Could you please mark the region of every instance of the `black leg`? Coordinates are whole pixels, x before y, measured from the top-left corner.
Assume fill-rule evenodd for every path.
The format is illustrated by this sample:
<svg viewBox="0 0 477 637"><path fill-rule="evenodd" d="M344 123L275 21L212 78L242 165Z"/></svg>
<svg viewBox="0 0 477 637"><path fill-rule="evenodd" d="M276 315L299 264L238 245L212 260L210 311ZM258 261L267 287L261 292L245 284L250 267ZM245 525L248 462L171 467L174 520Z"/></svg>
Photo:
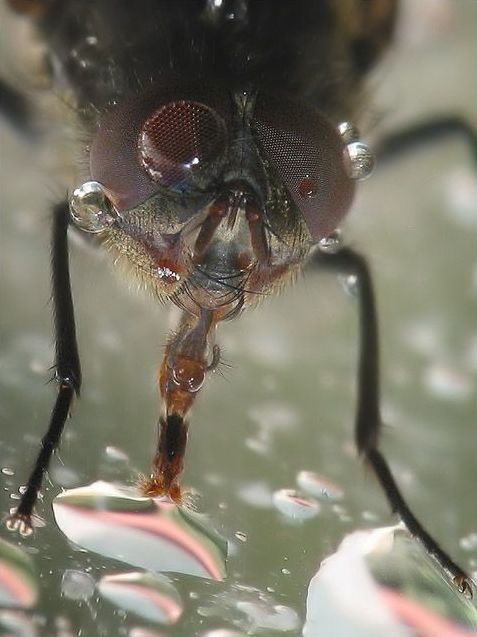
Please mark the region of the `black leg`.
<svg viewBox="0 0 477 637"><path fill-rule="evenodd" d="M313 254L310 265L328 269L347 275L353 275L357 281L357 291L359 303L360 349L358 368L358 390L356 424L356 442L359 453L368 461L385 493L393 511L399 515L413 536L420 540L426 550L452 578L459 590L469 596L472 596L472 587L466 573L453 561L424 528L409 508L397 485L386 460L378 448L379 433L382 425L379 402L379 352L377 318L373 287L369 269L365 259L351 249L344 248L334 254L319 252Z"/></svg>
<svg viewBox="0 0 477 637"><path fill-rule="evenodd" d="M52 280L54 315L54 323L56 342L55 365L55 375L58 386L58 394L52 412L48 429L41 442L41 448L16 511L8 517L7 524L10 529L19 531L27 536L32 530L32 516L37 497L52 455L59 442L75 394L79 395L81 383L81 372L76 338L73 303L70 283L67 234L69 219L68 203L62 203L53 209L52 255Z"/></svg>
<svg viewBox="0 0 477 637"><path fill-rule="evenodd" d="M378 143L374 150L379 164L393 159L402 154L413 150L430 142L437 141L443 138L451 136L460 137L467 142L472 155L473 160L477 165L477 131L465 120L457 116L443 116L438 118L415 124L383 137Z"/></svg>

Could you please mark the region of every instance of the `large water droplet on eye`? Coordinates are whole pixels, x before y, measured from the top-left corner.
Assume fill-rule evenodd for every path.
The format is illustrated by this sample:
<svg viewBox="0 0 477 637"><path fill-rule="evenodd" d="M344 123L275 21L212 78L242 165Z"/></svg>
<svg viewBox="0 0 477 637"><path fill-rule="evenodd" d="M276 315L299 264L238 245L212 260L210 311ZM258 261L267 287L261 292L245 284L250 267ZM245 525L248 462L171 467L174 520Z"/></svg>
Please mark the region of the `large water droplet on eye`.
<svg viewBox="0 0 477 637"><path fill-rule="evenodd" d="M367 146L361 142L352 142L346 146L344 156L345 168L350 178L356 180L363 180L370 176L373 171L375 163L375 159L373 154Z"/></svg>
<svg viewBox="0 0 477 637"><path fill-rule="evenodd" d="M101 184L95 181L88 181L83 184L74 190L70 200L70 210L71 216L74 222L81 230L91 233L98 233L103 231L112 225L116 219L116 213L113 206Z"/></svg>

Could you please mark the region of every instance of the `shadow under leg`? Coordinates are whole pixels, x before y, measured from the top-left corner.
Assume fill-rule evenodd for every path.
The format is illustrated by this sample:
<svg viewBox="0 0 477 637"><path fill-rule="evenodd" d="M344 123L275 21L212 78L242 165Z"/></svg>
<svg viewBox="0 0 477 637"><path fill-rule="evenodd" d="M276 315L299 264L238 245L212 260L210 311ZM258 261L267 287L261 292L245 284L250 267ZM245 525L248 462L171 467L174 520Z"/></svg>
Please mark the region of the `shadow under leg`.
<svg viewBox="0 0 477 637"><path fill-rule="evenodd" d="M7 526L12 530L19 530L21 534L28 535L32 530L32 515L51 457L59 443L74 395L79 395L81 383L81 371L77 347L73 303L70 282L67 232L69 220L68 203L61 203L53 209L52 256L52 291L56 348L55 349L55 377L58 384L58 394L51 415L48 429L41 442L41 448L29 477L18 507L7 519Z"/></svg>
<svg viewBox="0 0 477 637"><path fill-rule="evenodd" d="M373 470L389 502L393 512L398 514L412 535L422 543L425 549L441 566L449 574L460 591L468 596L472 596L472 589L470 581L465 572L458 566L425 529L410 509L399 489L385 458L378 448L379 435L382 424L380 412L379 371L379 353L377 315L373 287L369 268L364 257L349 248L344 248L335 253L316 252L311 258L310 265L343 274L355 276L357 281L357 292L359 307L359 320L360 346L359 350L357 406L355 427L356 443L359 452L366 460Z"/></svg>

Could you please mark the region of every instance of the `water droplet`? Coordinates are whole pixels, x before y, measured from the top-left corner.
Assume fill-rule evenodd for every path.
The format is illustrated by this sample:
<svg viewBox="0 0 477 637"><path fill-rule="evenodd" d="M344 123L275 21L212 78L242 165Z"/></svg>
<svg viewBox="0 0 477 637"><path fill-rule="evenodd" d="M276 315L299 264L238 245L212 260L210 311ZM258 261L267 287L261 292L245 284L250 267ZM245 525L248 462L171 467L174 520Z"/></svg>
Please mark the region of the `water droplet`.
<svg viewBox="0 0 477 637"><path fill-rule="evenodd" d="M373 171L375 163L375 159L373 154L367 146L361 142L355 141L347 145L344 154L344 158L345 168L350 178L354 180L363 180L369 177Z"/></svg>
<svg viewBox="0 0 477 637"><path fill-rule="evenodd" d="M473 392L473 385L470 376L465 374L459 369L443 363L435 363L425 370L423 381L429 392L440 398L456 401L464 401L470 398Z"/></svg>
<svg viewBox="0 0 477 637"><path fill-rule="evenodd" d="M93 578L83 571L68 569L63 574L61 585L61 592L66 598L77 601L87 601L93 596L95 589L95 582Z"/></svg>
<svg viewBox="0 0 477 637"><path fill-rule="evenodd" d="M63 488L71 488L78 485L80 481L78 473L71 468L63 465L58 464L54 464L49 471L50 476L53 481Z"/></svg>
<svg viewBox="0 0 477 637"><path fill-rule="evenodd" d="M344 288L347 293L354 297L358 295L358 279L357 275L353 274L349 274L347 275L339 277L342 282Z"/></svg>
<svg viewBox="0 0 477 637"><path fill-rule="evenodd" d="M37 602L40 581L36 574L33 560L24 548L0 538L0 608L0 631L3 636L5 627L3 620L5 609L31 609ZM7 630L8 635L30 635L30 633L17 633L11 626L11 632Z"/></svg>
<svg viewBox="0 0 477 637"><path fill-rule="evenodd" d="M127 633L127 637L166 637L165 633L156 631L143 627L135 626Z"/></svg>
<svg viewBox="0 0 477 637"><path fill-rule="evenodd" d="M14 470L11 469L7 467L5 467L1 469L2 474L6 475L7 476L14 476L15 474Z"/></svg>
<svg viewBox="0 0 477 637"><path fill-rule="evenodd" d="M105 455L108 460L115 462L122 462L126 463L129 461L129 457L127 453L118 447L112 446L107 446L105 449Z"/></svg>
<svg viewBox="0 0 477 637"><path fill-rule="evenodd" d="M261 436L268 437L277 431L288 431L292 429L297 425L299 418L295 409L287 403L282 401L270 400L251 407L247 414L259 427Z"/></svg>
<svg viewBox="0 0 477 637"><path fill-rule="evenodd" d="M281 571L282 574L286 575L290 575L291 573L291 571L290 570L286 568L282 568Z"/></svg>
<svg viewBox="0 0 477 637"><path fill-rule="evenodd" d="M314 499L301 495L293 489L282 489L277 491L273 495L273 503L278 510L286 516L298 520L305 520L316 516L320 509L319 503Z"/></svg>
<svg viewBox="0 0 477 637"><path fill-rule="evenodd" d="M348 522L352 520L351 516L349 515L347 511L343 506L336 504L335 503L332 507L332 511L336 514L341 522Z"/></svg>
<svg viewBox="0 0 477 637"><path fill-rule="evenodd" d="M167 625L173 625L178 621L183 611L183 605L178 592L166 577L152 573L128 572L103 577L98 584L98 589L103 596L124 611L131 611L150 622Z"/></svg>
<svg viewBox="0 0 477 637"><path fill-rule="evenodd" d="M281 632L286 632L294 630L298 628L300 622L297 613L292 608L282 605L275 605L271 607L267 604L244 601L238 601L237 606L238 610L245 613L253 628L257 630L269 629Z"/></svg>
<svg viewBox="0 0 477 637"><path fill-rule="evenodd" d="M245 444L247 448L256 453L262 455L267 455L270 451L270 441L261 437L249 437L245 439Z"/></svg>
<svg viewBox="0 0 477 637"><path fill-rule="evenodd" d="M342 237L340 229L335 229L331 234L326 237L322 238L319 242L319 249L324 252L333 254L339 251L342 245Z"/></svg>
<svg viewBox="0 0 477 637"><path fill-rule="evenodd" d="M242 542L246 542L248 538L246 533L239 531L238 531L234 534L237 539Z"/></svg>
<svg viewBox="0 0 477 637"><path fill-rule="evenodd" d="M375 524L379 521L379 517L375 512L369 511L363 511L361 515L362 519L368 522Z"/></svg>
<svg viewBox="0 0 477 637"><path fill-rule="evenodd" d="M469 551L475 550L477 547L477 533L473 532L460 539L460 545L464 550Z"/></svg>
<svg viewBox="0 0 477 637"><path fill-rule="evenodd" d="M300 488L313 497L321 499L339 499L343 497L343 490L339 485L316 473L311 471L302 470L298 474L296 480Z"/></svg>
<svg viewBox="0 0 477 637"><path fill-rule="evenodd" d="M75 224L83 231L93 233L99 233L111 226L114 222L117 216L116 212L113 206L101 184L94 181L87 181L74 190L70 198L70 214Z"/></svg>
<svg viewBox="0 0 477 637"><path fill-rule="evenodd" d="M89 486L66 491L57 496L52 505L57 524L70 540L76 544L106 556L126 562L139 568L145 568L156 571L173 571L218 580L225 578L225 561L227 553L227 543L210 525L205 517L184 508L179 509L175 504L139 496L134 489L123 488L107 482L97 482Z"/></svg>
<svg viewBox="0 0 477 637"><path fill-rule="evenodd" d="M441 325L439 325L435 319L429 316L425 316L408 324L403 331L403 335L405 342L417 352L428 356L434 354L438 351L439 345L443 342L444 338Z"/></svg>
<svg viewBox="0 0 477 637"><path fill-rule="evenodd" d="M347 144L359 140L359 130L350 122L346 121L339 124L337 128L338 132L340 135L344 143Z"/></svg>
<svg viewBox="0 0 477 637"><path fill-rule="evenodd" d="M445 205L443 208L451 218L455 222L465 228L475 229L477 224L477 217L475 213L477 204L477 184L473 172L467 170L464 172L460 171L449 174L442 185L443 190L443 194L446 199Z"/></svg>
<svg viewBox="0 0 477 637"><path fill-rule="evenodd" d="M272 504L272 492L266 484L262 482L255 482L246 484L239 488L238 495L242 501L257 508L269 508Z"/></svg>

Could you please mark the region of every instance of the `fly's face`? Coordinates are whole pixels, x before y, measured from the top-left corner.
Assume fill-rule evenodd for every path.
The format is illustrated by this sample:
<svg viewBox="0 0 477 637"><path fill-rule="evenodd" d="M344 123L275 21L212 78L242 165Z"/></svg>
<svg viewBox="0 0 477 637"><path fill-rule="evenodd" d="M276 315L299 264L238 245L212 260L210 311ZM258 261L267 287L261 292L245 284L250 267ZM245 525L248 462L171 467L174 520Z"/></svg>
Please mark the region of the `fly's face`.
<svg viewBox="0 0 477 637"><path fill-rule="evenodd" d="M152 475L143 483L143 491L150 496L165 495L180 501L181 492L178 480L183 468L188 426L186 417L208 373L220 362L220 350L214 342L215 327L281 284L297 270L312 244L328 238L348 210L354 195L354 179L366 176L372 167L372 157L349 124L336 128L314 108L286 97L274 97L261 92L177 85L167 90L155 89L126 99L102 117L91 146L90 167L92 179L74 192L70 204L73 218L82 229L103 234L104 241L117 259L133 269L142 284L159 296L168 297L183 310L180 324L167 346L158 381L163 406L159 442Z"/></svg>
<svg viewBox="0 0 477 637"><path fill-rule="evenodd" d="M352 202L355 178L368 174L370 157L346 127L336 130L328 120L311 107L282 96L276 98L261 93L210 88L173 86L167 90L161 88L128 98L102 117L91 146L90 167L92 181L75 190L71 202L72 215L77 224L86 231L102 233L105 243L120 260L131 266L143 284L159 296L168 296L194 314L201 308L217 310L219 320L271 288L302 261L312 244L328 237L339 224Z"/></svg>

